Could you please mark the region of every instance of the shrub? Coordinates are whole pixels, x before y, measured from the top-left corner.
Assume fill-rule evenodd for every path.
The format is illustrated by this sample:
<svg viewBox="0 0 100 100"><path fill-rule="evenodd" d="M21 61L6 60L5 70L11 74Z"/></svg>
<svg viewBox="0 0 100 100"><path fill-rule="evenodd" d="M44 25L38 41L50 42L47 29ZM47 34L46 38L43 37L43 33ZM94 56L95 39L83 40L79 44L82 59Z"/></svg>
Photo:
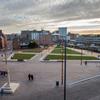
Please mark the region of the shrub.
<svg viewBox="0 0 100 100"><path fill-rule="evenodd" d="M38 46L38 45L35 41L31 41L28 46L30 48L37 48Z"/></svg>
<svg viewBox="0 0 100 100"><path fill-rule="evenodd" d="M21 62L25 60L21 59L17 59L17 61L20 61Z"/></svg>

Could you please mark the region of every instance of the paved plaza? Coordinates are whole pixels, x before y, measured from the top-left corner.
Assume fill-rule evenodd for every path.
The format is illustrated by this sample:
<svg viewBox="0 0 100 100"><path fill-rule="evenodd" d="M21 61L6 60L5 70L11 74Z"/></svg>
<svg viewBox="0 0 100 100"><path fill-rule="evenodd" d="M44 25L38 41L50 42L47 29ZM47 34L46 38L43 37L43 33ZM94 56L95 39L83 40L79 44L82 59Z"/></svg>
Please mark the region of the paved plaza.
<svg viewBox="0 0 100 100"><path fill-rule="evenodd" d="M8 95L5 94L0 96L0 100L39 100L63 100L63 86L61 86L61 83L59 87L56 87L56 81L62 82L61 81L61 62L40 62L39 59L48 51L44 51L42 54L40 53L35 56L32 60L24 62L8 62L7 66L8 66L10 70L11 82L16 82L20 84L20 87L16 90L14 94ZM97 78L75 84L74 83L80 80L82 80L86 78L92 77L96 75L100 75L100 66L97 64L90 63L85 66L84 63L81 65L80 66L80 61L75 61L67 61L67 96L68 100L100 100L100 95L99 97L100 91L100 79L99 77ZM7 78L5 77L0 77L0 88L7 80ZM28 78L28 74L30 73L34 75L34 79L33 81L29 81ZM5 62L0 62L0 68L5 67Z"/></svg>

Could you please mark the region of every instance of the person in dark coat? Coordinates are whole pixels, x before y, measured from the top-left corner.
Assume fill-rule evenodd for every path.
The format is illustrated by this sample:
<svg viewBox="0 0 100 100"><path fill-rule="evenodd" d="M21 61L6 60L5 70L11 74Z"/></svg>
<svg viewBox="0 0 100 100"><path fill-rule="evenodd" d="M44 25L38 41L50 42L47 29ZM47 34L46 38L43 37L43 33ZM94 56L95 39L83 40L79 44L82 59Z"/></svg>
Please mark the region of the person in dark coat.
<svg viewBox="0 0 100 100"><path fill-rule="evenodd" d="M28 80L31 80L31 74L28 74Z"/></svg>
<svg viewBox="0 0 100 100"><path fill-rule="evenodd" d="M34 77L31 73L31 80L34 80Z"/></svg>
<svg viewBox="0 0 100 100"><path fill-rule="evenodd" d="M85 61L85 65L87 65L87 61Z"/></svg>

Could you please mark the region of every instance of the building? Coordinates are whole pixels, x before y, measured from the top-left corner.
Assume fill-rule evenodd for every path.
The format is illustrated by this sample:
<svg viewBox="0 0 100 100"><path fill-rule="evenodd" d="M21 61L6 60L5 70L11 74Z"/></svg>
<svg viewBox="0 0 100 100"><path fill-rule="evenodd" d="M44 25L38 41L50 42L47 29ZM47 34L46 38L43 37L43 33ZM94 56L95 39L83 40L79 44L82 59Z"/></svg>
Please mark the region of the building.
<svg viewBox="0 0 100 100"><path fill-rule="evenodd" d="M11 50L14 49L15 49L15 50L20 48L20 37L18 33L13 33L11 34L6 34L7 40L7 48Z"/></svg>
<svg viewBox="0 0 100 100"><path fill-rule="evenodd" d="M38 41L39 39L39 37L41 33L41 31L39 31L33 30L31 34L31 40L35 40Z"/></svg>
<svg viewBox="0 0 100 100"><path fill-rule="evenodd" d="M89 45L94 44L100 46L100 36L91 35L93 36L89 35L81 35L83 36L78 36L75 41L76 44L82 44Z"/></svg>
<svg viewBox="0 0 100 100"><path fill-rule="evenodd" d="M0 32L0 49L6 48L4 47L8 45L5 44L7 44L7 40L5 35L3 33L1 29Z"/></svg>
<svg viewBox="0 0 100 100"><path fill-rule="evenodd" d="M16 50L20 49L20 42L18 38L14 38L12 44L14 50Z"/></svg>
<svg viewBox="0 0 100 100"><path fill-rule="evenodd" d="M72 33L70 32L68 33L70 37L70 40L76 41L74 40L80 35L76 33Z"/></svg>
<svg viewBox="0 0 100 100"><path fill-rule="evenodd" d="M53 44L52 39L52 34L48 31L46 31L42 30L40 35L39 38L39 44L42 45L47 46L48 45L52 45Z"/></svg>
<svg viewBox="0 0 100 100"><path fill-rule="evenodd" d="M32 40L31 33L32 35L32 31L28 30L23 30L25 31L21 31L20 40L21 44L27 44Z"/></svg>
<svg viewBox="0 0 100 100"><path fill-rule="evenodd" d="M4 42L3 44L3 38L4 37L0 36L0 49L4 48L3 47Z"/></svg>
<svg viewBox="0 0 100 100"><path fill-rule="evenodd" d="M59 30L60 37L60 41L58 42L62 43L63 40L67 40L67 45L69 43L70 39L70 37L67 30L67 27L61 27L57 30Z"/></svg>
<svg viewBox="0 0 100 100"><path fill-rule="evenodd" d="M32 31L28 30L24 30L26 31L21 31L21 35L20 38L21 45L26 45L24 46L28 45L31 41L35 41L40 45L47 45L51 44L52 40L51 37L51 33L48 31L43 30L39 31L35 30Z"/></svg>
<svg viewBox="0 0 100 100"><path fill-rule="evenodd" d="M80 47L86 49L94 51L100 52L100 36L92 35L83 35L78 37L77 37L75 41L75 43L80 49Z"/></svg>
<svg viewBox="0 0 100 100"><path fill-rule="evenodd" d="M60 40L60 36L59 31L54 31L52 34L52 40L54 43L58 43Z"/></svg>

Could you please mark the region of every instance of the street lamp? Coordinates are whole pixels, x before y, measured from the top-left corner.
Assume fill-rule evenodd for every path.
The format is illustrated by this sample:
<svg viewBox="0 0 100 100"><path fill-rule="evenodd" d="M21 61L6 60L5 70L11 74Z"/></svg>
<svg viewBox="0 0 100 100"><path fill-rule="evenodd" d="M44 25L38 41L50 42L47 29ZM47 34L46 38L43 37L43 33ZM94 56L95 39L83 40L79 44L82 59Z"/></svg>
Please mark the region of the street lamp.
<svg viewBox="0 0 100 100"><path fill-rule="evenodd" d="M63 54L63 50L64 52L63 47L63 39L62 42L62 47L61 51L62 55L62 59L61 70L61 83L63 86L63 64L64 66L63 61L64 55Z"/></svg>
<svg viewBox="0 0 100 100"><path fill-rule="evenodd" d="M66 84L67 82L66 82L66 60L67 60L67 52L66 51L67 49L66 49L66 45L67 45L67 28L66 27L61 27L59 28L59 32L60 34L59 35L61 37L61 39L64 42L64 71L63 71L63 51L62 51L62 70L61 70L61 82L63 84L63 81L64 81L64 100L66 100ZM62 50L63 50L63 49ZM64 77L64 78L63 78Z"/></svg>
<svg viewBox="0 0 100 100"><path fill-rule="evenodd" d="M19 87L19 83L10 83L10 74L9 69L7 65L7 40L5 36L4 39L4 48L3 46L4 53L5 57L4 55L5 59L4 58L7 70L8 76L7 74L7 79L8 79L7 83L6 83L0 88L0 92L3 93L10 93L8 94L13 93L14 93L17 88Z"/></svg>
<svg viewBox="0 0 100 100"><path fill-rule="evenodd" d="M9 88L10 86L10 74L9 69L7 65L7 45L5 43L4 52L5 58L5 62L8 74L7 77L8 75L8 84L7 84Z"/></svg>
<svg viewBox="0 0 100 100"><path fill-rule="evenodd" d="M83 54L83 49L81 47L81 64L82 66Z"/></svg>
<svg viewBox="0 0 100 100"><path fill-rule="evenodd" d="M67 56L66 58L67 54L66 49L67 42L65 38L64 45L64 100L66 100L66 62Z"/></svg>
<svg viewBox="0 0 100 100"><path fill-rule="evenodd" d="M61 61L61 77L60 75L61 79L61 83L63 86L64 78L64 43L63 36L60 34L54 34L52 35L60 36L61 37L60 41L62 46L61 49L61 56L62 54Z"/></svg>
<svg viewBox="0 0 100 100"><path fill-rule="evenodd" d="M60 27L59 30L59 32L64 42L64 100L66 100L66 82L67 84L66 79L66 62L67 56L66 58L67 54L66 50L67 40L67 35L66 37L67 33L67 28L65 27Z"/></svg>

